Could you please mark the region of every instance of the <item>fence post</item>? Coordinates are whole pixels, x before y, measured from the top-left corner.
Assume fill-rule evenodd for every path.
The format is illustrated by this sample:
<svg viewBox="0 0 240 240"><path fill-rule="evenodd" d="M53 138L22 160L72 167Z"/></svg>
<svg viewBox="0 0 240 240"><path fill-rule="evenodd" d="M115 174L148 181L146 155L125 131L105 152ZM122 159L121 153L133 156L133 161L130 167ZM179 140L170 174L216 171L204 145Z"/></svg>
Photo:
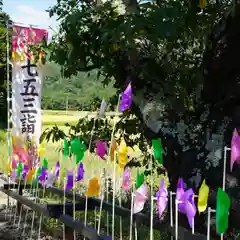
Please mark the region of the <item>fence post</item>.
<svg viewBox="0 0 240 240"><path fill-rule="evenodd" d="M74 240L74 236L73 229L65 225L64 227L65 231L65 239L68 240ZM72 217L73 217L73 207L70 208L68 207L65 212L66 212L66 215L68 215Z"/></svg>
<svg viewBox="0 0 240 240"><path fill-rule="evenodd" d="M18 193L21 197L23 195L23 191L22 182L19 182L20 186L19 187L19 191ZM20 216L20 213L22 205L20 202L17 202L17 211Z"/></svg>

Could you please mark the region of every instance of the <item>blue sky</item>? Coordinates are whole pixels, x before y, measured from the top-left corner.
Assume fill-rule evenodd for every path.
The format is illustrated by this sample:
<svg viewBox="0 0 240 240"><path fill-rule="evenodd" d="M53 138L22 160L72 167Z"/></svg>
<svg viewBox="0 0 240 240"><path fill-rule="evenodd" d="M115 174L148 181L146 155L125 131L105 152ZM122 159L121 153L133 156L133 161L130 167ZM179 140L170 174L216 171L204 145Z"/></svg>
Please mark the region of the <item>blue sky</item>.
<svg viewBox="0 0 240 240"><path fill-rule="evenodd" d="M56 29L57 25L55 19L49 18L48 13L44 11L53 5L58 1L56 0L3 0L3 10L9 14L11 18L14 22L19 23L26 25L38 25L35 27L47 29L49 32L50 36L53 34L52 30L48 27L50 26L54 29Z"/></svg>

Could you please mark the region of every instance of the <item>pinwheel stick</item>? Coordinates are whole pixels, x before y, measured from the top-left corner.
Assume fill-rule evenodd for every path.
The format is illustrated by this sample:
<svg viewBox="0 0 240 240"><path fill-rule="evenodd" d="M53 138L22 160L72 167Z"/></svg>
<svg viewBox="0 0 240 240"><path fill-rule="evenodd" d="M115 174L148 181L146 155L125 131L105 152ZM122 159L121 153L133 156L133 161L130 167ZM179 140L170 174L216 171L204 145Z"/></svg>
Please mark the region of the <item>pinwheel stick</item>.
<svg viewBox="0 0 240 240"><path fill-rule="evenodd" d="M175 194L177 193L170 191L170 226L173 227L173 195L177 195Z"/></svg>
<svg viewBox="0 0 240 240"><path fill-rule="evenodd" d="M226 173L227 157L227 151L231 151L231 148L228 148L226 145L224 148L224 156L223 171L223 183L222 187L223 191L225 191L226 183ZM221 234L221 240L223 240L223 234Z"/></svg>
<svg viewBox="0 0 240 240"><path fill-rule="evenodd" d="M194 217L192 220L192 234L195 234L195 230ZM198 195L194 195L194 198L198 198Z"/></svg>
<svg viewBox="0 0 240 240"><path fill-rule="evenodd" d="M113 203L112 216L112 239L114 239L114 235L115 223L115 200L116 184L116 166L117 154L115 151L114 156L113 171L113 201L112 205Z"/></svg>
<svg viewBox="0 0 240 240"><path fill-rule="evenodd" d="M175 239L178 240L178 203L180 203L176 198L175 203Z"/></svg>
<svg viewBox="0 0 240 240"><path fill-rule="evenodd" d="M84 223L85 227L87 224L87 216L88 202L88 196L86 196L85 199L85 210ZM84 239L85 240L85 236Z"/></svg>
<svg viewBox="0 0 240 240"><path fill-rule="evenodd" d="M107 164L109 164L110 154L112 147L113 140L117 122L116 120L116 116L119 111L119 108L121 95L119 95L118 100L118 101L114 117L114 121L112 130L111 135L109 150L107 160ZM108 175L107 173L107 177L106 192L107 203L109 200L109 186ZM109 235L109 214L107 211L107 235ZM115 162L115 159L114 160Z"/></svg>
<svg viewBox="0 0 240 240"><path fill-rule="evenodd" d="M211 220L211 213L215 213L217 211L210 208L212 207L208 207L208 213L207 228L207 240L210 240L210 234Z"/></svg>
<svg viewBox="0 0 240 240"><path fill-rule="evenodd" d="M227 151L229 151L232 149L225 146L224 149L224 156L223 171L223 191L225 191L226 181L226 170L227 156Z"/></svg>
<svg viewBox="0 0 240 240"><path fill-rule="evenodd" d="M100 206L99 215L98 226L97 233L100 234L100 230L101 222L102 209L104 197L104 193L103 191L101 198Z"/></svg>
<svg viewBox="0 0 240 240"><path fill-rule="evenodd" d="M153 206L154 200L157 200L157 197L151 196L151 206L150 221L150 239L152 240L153 238Z"/></svg>
<svg viewBox="0 0 240 240"><path fill-rule="evenodd" d="M133 220L133 207L135 194L132 192L131 199L131 206L130 221L130 235L129 233L130 237L129 235L129 240L132 240L132 234Z"/></svg>

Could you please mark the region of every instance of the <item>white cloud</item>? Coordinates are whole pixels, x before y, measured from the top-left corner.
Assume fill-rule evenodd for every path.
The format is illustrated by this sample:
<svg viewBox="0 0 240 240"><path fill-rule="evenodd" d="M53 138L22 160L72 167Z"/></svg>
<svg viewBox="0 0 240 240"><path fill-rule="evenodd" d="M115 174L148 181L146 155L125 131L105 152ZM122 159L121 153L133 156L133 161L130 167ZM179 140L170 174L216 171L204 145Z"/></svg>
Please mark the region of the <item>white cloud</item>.
<svg viewBox="0 0 240 240"><path fill-rule="evenodd" d="M50 35L52 35L52 30L48 27L51 26L54 30L56 27L56 22L54 19L50 18L49 17L48 13L42 10L37 9L26 5L18 5L20 6L16 6L16 10L18 10L13 12L15 13L11 15L12 20L16 23L20 24L29 25L33 25L33 27L48 29Z"/></svg>

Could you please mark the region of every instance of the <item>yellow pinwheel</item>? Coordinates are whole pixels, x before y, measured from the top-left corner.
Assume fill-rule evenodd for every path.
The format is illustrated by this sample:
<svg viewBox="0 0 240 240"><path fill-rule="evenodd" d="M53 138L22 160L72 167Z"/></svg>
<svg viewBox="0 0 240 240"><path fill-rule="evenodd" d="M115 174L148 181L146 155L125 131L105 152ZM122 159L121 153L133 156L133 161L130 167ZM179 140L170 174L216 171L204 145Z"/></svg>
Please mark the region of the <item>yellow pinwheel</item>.
<svg viewBox="0 0 240 240"><path fill-rule="evenodd" d="M201 9L202 9L206 8L208 4L207 0L200 0L199 5Z"/></svg>
<svg viewBox="0 0 240 240"><path fill-rule="evenodd" d="M128 148L126 143L124 139L125 138L122 138L120 144L118 152L118 161L119 167L123 169L127 163L128 161L128 155L127 157L128 152Z"/></svg>
<svg viewBox="0 0 240 240"><path fill-rule="evenodd" d="M209 188L207 184L206 183L205 179L204 179L201 186L199 190L198 199L198 209L199 213L204 212L206 210L208 201L209 192Z"/></svg>

